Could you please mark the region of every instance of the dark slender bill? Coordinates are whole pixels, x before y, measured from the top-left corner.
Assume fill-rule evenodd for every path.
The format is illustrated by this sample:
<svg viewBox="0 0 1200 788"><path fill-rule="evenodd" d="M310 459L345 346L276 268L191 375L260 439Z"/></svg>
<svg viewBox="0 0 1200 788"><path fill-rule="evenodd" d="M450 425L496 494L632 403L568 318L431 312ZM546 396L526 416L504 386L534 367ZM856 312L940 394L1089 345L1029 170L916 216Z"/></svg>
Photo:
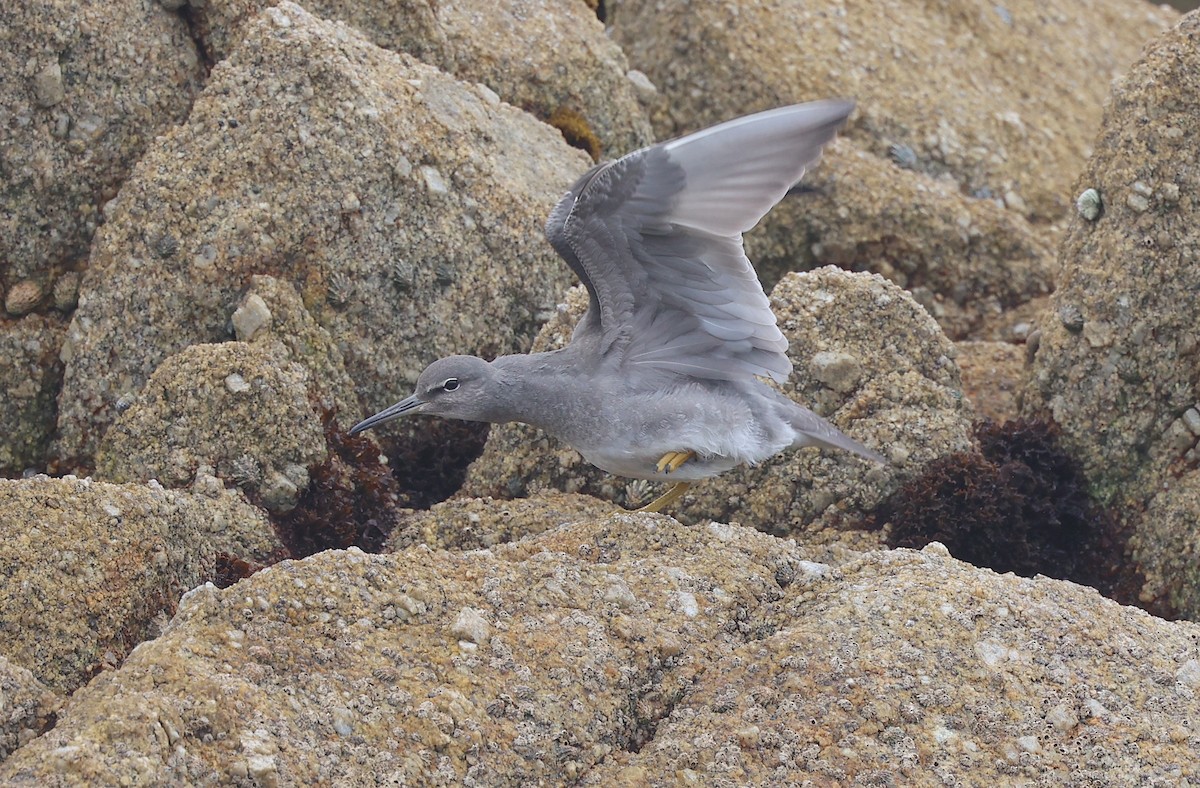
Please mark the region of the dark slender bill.
<svg viewBox="0 0 1200 788"><path fill-rule="evenodd" d="M421 404L420 399L413 395L360 422L352 427L349 434L355 435L376 426L404 415Z"/></svg>

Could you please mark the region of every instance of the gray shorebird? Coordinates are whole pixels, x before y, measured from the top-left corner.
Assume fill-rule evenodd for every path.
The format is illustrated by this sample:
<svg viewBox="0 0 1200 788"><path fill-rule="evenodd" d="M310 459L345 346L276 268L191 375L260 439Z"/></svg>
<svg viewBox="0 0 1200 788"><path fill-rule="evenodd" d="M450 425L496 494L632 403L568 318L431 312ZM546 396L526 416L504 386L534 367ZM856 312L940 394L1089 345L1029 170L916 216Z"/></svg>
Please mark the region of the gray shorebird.
<svg viewBox="0 0 1200 788"><path fill-rule="evenodd" d="M657 511L677 500L692 482L764 460L787 449L809 446L842 449L880 463L883 458L767 385L759 376L785 381L792 369L784 339L741 239L802 177L853 110L852 102L832 100L790 106L743 117L597 165L580 178L552 211L545 231L550 242L587 288L590 304L566 348L550 352L501 356L491 361L459 354L435 361L420 374L413 394L352 427L351 435L405 415L422 414L495 423L518 421L538 427L576 449L587 461L612 474L637 479L676 481L671 490L638 511Z"/></svg>

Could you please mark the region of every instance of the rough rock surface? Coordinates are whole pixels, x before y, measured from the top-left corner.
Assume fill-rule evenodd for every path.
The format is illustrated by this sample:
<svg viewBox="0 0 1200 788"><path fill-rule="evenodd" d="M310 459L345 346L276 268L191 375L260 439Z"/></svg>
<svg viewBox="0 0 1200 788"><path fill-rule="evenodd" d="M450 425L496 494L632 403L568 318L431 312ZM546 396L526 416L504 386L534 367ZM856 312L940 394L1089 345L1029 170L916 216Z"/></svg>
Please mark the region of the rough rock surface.
<svg viewBox="0 0 1200 788"><path fill-rule="evenodd" d="M292 284L271 276L255 275L231 319L236 338L264 350L277 359L285 359L302 365L310 372L311 384L317 403L323 407L333 407L346 419L356 420L360 409L353 383L346 370L344 356L328 331L321 327L305 307L298 291Z"/></svg>
<svg viewBox="0 0 1200 788"><path fill-rule="evenodd" d="M25 480L0 480L0 578L0 639L4 657L29 670L48 687L61 692L74 690L104 666L117 664L133 646L156 633L165 620L155 620L173 611L181 593L212 576L213 553L227 548L253 558L252 550L229 544L230 534L256 527L260 532L271 533L261 514L237 494L217 488L200 494L166 490L157 485L116 485L71 477L56 479L40 476Z"/></svg>
<svg viewBox="0 0 1200 788"><path fill-rule="evenodd" d="M905 292L877 275L849 273L832 267L786 277L772 292L772 306L788 339L795 372L783 391L888 458L891 464L880 468L845 453L806 449L782 454L754 468L740 468L701 483L688 492L674 511L685 520L730 519L776 533L825 530L823 534L808 533L806 540L852 538L840 526L872 508L896 487L897 479L911 475L926 461L971 447L971 410L962 393L952 345L925 311ZM513 424L493 427L483 455L470 467L463 491L465 495L507 497L548 489L587 493L631 507L650 501L652 485L613 477L587 464L577 453L529 426ZM581 288L538 338L535 348L548 349L564 344L587 303ZM873 546L879 534L860 534L864 547Z"/></svg>
<svg viewBox="0 0 1200 788"><path fill-rule="evenodd" d="M1184 475L1164 481L1161 490L1151 499L1130 540L1131 553L1146 581L1142 589L1140 602L1163 607L1191 620L1200 620L1200 470L1192 469Z"/></svg>
<svg viewBox="0 0 1200 788"><path fill-rule="evenodd" d="M1007 342L982 341L955 343L956 360L961 372L964 393L972 403L977 416L1001 423L1018 417L1018 407L1017 394L1025 378L1026 350L1024 346Z"/></svg>
<svg viewBox="0 0 1200 788"><path fill-rule="evenodd" d="M1104 206L1094 221L1076 215L1061 249L1062 274L1048 313L1040 320L1041 337L1023 407L1026 414L1048 413L1063 429L1064 445L1080 460L1099 500L1140 506L1156 491L1165 474L1185 463L1195 467L1197 455L1186 456L1200 434L1200 419L1187 416L1200 402L1200 330L1196 318L1197 295L1200 291L1200 199L1200 172L1194 166L1200 155L1200 19L1194 12L1148 46L1143 58L1115 85L1093 156L1078 183L1078 194L1089 188L1097 191Z"/></svg>
<svg viewBox="0 0 1200 788"><path fill-rule="evenodd" d="M623 51L606 35L604 26L585 2L554 2L550 0L465 0L449 3L427 3L410 0L313 0L302 5L316 16L347 22L380 47L408 53L463 80L482 83L507 102L569 132L576 121L595 136L596 151L615 156L649 143L652 137L646 111L639 98L647 83L631 78ZM208 0L194 5L198 32L218 61L236 49L242 22L270 5L266 0Z"/></svg>
<svg viewBox="0 0 1200 788"><path fill-rule="evenodd" d="M334 551L276 565L223 592L206 586L188 596L164 636L140 646L117 672L104 674L77 695L53 731L19 751L0 767L0 784L21 779L87 780L114 785L133 775L148 783L226 782L251 776L260 782L353 784L447 782L561 783L643 736L695 679L704 651L729 648L751 636L745 614L781 596L780 582L807 583L816 578L786 543L740 528L689 529L663 517L617 514L564 533L561 529L496 552L446 553L419 547L393 556Z"/></svg>
<svg viewBox="0 0 1200 788"><path fill-rule="evenodd" d="M862 149L854 140L839 140L830 148L821 165L804 181L812 191L786 200L764 220L764 226L748 238L747 248L767 283L774 283L782 272L824 264L877 272L910 291L952 338L974 336L1002 314L1049 291L1054 271L1053 245L1045 231L1038 230L1014 212L1001 209L992 201L966 197L953 182L900 168L894 162Z"/></svg>
<svg viewBox="0 0 1200 788"><path fill-rule="evenodd" d="M1069 207L1069 187L1088 154L1109 81L1134 60L1142 43L1175 18L1174 12L1131 0L1097 0L1083 9L1069 0L1008 2L993 7L961 2L932 5L895 0L857 7L792 0L772 0L745 7L717 0L679 4L624 0L609 10L614 34L635 67L648 74L663 96L654 122L660 137L672 136L753 111L818 97L845 96L858 100L859 111L810 181L811 194L786 203L767 217L746 245L768 285L786 272L826 264L878 272L911 289L954 339L977 338L985 320L1050 291L1056 270L1052 251Z"/></svg>
<svg viewBox="0 0 1200 788"><path fill-rule="evenodd" d="M1092 0L1085 11L1073 0L1015 0L994 6L960 1L933 5L893 0L858 7L790 0L770 0L743 7L718 0L703 0L682 5L640 0L622 0L610 14L614 38L623 46L632 64L650 77L663 97L654 120L659 135L681 133L758 109L825 96L849 96L859 101L859 115L846 134L864 149L885 157L893 145L908 148L890 153L897 163L913 171L949 177L964 195L1000 200L1012 213L1040 222L1059 222L1070 205L1069 185L1089 152L1110 82L1135 60L1143 44L1178 18L1176 12L1133 0ZM678 42L696 42L685 57L678 57Z"/></svg>
<svg viewBox="0 0 1200 788"><path fill-rule="evenodd" d="M1198 776L1200 676L1195 624L1173 624L1103 598L1093 590L1059 581L998 575L956 561L937 543L920 552L877 553L830 572L815 589L798 584L778 607L775 634L748 643L719 658L639 752L616 752L609 763L585 776L584 785L759 785L1010 785L1024 782L1065 785L1191 784Z"/></svg>
<svg viewBox="0 0 1200 788"><path fill-rule="evenodd" d="M156 135L185 117L205 75L186 24L180 17L144 0L34 0L0 4L0 183L0 290L10 315L50 306L57 278L66 275L83 260L107 202ZM14 289L26 295L12 299Z"/></svg>
<svg viewBox="0 0 1200 788"><path fill-rule="evenodd" d="M186 123L157 139L128 182L97 238L63 354L67 365L60 404L58 449L65 462L87 466L122 397L137 393L162 360L191 344L223 341L243 291L254 274L270 274L297 287L309 312L341 348L361 401L371 409L390 405L431 359L454 352L502 353L521 349L571 277L543 237L544 220L555 201L590 161L551 129L477 86L468 86L430 67L375 47L343 25L319 20L286 2L246 24L243 45L217 67Z"/></svg>
<svg viewBox="0 0 1200 788"><path fill-rule="evenodd" d="M433 505L428 510L408 511L399 518L387 544L387 552L395 552L420 543L435 549L458 550L484 549L515 541L562 525L612 514L617 509L612 503L588 496L575 494L548 493L531 498L504 500L488 498L456 498Z"/></svg>
<svg viewBox="0 0 1200 788"><path fill-rule="evenodd" d="M44 685L28 670L12 663L0 654L0 763L16 749L52 727L56 713L62 705L61 699Z"/></svg>
<svg viewBox="0 0 1200 788"><path fill-rule="evenodd" d="M308 469L326 460L328 454L321 423L311 399L309 375L306 367L244 342L193 345L163 362L105 435L97 455L96 478L107 481L122 482L157 480L170 488L190 485L201 465L215 468L217 474L258 497L273 511L290 510L309 482Z"/></svg>
<svg viewBox="0 0 1200 788"><path fill-rule="evenodd" d="M62 365L58 361L58 353L66 333L66 321L54 316L30 315L19 320L11 321L0 320L0 405L0 475L19 475L28 468L43 468L54 429L56 410L55 398L61 381Z"/></svg>
<svg viewBox="0 0 1200 788"><path fill-rule="evenodd" d="M784 784L806 778L827 785L857 779L905 784L984 778L995 783L1042 774L1096 781L1106 774L1176 784L1196 776L1200 674L1194 624L1164 622L1068 583L995 575L952 560L941 547L871 555L837 569L808 561L794 544L734 526L689 528L659 516L616 514L560 528L490 551L455 554L418 547L391 556L334 551L276 565L223 592L208 586L189 594L162 636L137 648L119 670L103 674L75 696L55 729L13 754L0 768L0 781L53 785L71 782L342 784L441 782L460 784L642 784L681 780L707 784Z"/></svg>

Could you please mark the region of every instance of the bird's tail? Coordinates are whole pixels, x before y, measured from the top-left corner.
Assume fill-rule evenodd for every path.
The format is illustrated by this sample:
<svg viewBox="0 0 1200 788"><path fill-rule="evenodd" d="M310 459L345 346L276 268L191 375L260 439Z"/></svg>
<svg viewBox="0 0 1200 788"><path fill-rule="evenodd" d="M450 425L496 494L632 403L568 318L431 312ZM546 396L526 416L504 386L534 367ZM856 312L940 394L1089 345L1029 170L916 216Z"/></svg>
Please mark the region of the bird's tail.
<svg viewBox="0 0 1200 788"><path fill-rule="evenodd" d="M839 430L823 418L804 408L797 406L790 415L790 421L796 432L796 437L792 444L793 448L808 446L817 446L825 448L845 450L880 464L886 463L886 459L878 453L865 447Z"/></svg>

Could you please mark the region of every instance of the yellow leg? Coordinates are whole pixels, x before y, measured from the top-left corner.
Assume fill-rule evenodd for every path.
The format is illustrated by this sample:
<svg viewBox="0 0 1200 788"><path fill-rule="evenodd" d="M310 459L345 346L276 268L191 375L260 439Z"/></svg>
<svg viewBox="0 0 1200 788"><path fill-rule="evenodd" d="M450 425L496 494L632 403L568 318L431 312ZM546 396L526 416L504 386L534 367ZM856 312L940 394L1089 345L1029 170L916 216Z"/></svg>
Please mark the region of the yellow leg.
<svg viewBox="0 0 1200 788"><path fill-rule="evenodd" d="M659 460L656 466L656 470L660 473L670 473L676 470L686 462L695 456L694 452L689 450L678 452L668 452Z"/></svg>
<svg viewBox="0 0 1200 788"><path fill-rule="evenodd" d="M692 486L692 482L681 482L675 484L664 494L650 503L635 510L637 512L659 512L665 507L674 503Z"/></svg>

